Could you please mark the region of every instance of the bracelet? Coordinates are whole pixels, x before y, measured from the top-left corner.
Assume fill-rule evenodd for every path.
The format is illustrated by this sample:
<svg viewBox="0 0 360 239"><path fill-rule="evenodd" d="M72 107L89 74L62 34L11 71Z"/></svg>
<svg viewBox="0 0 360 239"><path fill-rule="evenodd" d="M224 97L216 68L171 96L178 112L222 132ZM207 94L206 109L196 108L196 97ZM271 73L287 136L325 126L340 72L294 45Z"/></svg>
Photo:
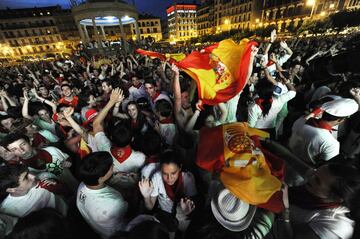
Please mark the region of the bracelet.
<svg viewBox="0 0 360 239"><path fill-rule="evenodd" d="M44 104L46 100L45 98L42 102Z"/></svg>

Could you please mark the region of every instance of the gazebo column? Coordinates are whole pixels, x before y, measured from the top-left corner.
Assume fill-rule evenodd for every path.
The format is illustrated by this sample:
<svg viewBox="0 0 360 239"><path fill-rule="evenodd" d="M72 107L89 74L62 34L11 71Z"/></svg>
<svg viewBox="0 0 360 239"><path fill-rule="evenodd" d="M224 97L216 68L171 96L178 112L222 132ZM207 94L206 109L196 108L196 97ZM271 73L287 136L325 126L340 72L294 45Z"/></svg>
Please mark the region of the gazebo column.
<svg viewBox="0 0 360 239"><path fill-rule="evenodd" d="M90 38L88 33L86 25L83 25L85 34L85 40L86 38L85 42L90 42Z"/></svg>
<svg viewBox="0 0 360 239"><path fill-rule="evenodd" d="M118 17L118 18L120 29L120 34L123 42L123 46L126 52L128 52L128 47L126 39L126 35L125 34L123 25L121 20L121 16Z"/></svg>
<svg viewBox="0 0 360 239"><path fill-rule="evenodd" d="M104 40L106 40L106 35L104 30L104 26L100 26L101 30Z"/></svg>
<svg viewBox="0 0 360 239"><path fill-rule="evenodd" d="M96 24L95 17L92 17L93 29L94 27L95 40L96 40L98 44L98 48L101 48L102 47L102 43L101 43L98 31Z"/></svg>
<svg viewBox="0 0 360 239"><path fill-rule="evenodd" d="M79 32L80 34L81 40L84 44L85 40L86 42L85 38L84 31L82 30L80 22L76 22L78 23L76 24Z"/></svg>
<svg viewBox="0 0 360 239"><path fill-rule="evenodd" d="M140 33L138 24L138 20L135 20L135 24L133 25L135 25L136 39L138 41L140 41Z"/></svg>

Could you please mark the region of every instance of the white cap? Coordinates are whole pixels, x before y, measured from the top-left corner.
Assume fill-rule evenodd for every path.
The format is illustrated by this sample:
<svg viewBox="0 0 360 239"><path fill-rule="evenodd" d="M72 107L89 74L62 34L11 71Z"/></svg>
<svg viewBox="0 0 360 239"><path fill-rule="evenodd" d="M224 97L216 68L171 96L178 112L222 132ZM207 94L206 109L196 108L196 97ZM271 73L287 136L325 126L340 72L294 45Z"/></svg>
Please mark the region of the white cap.
<svg viewBox="0 0 360 239"><path fill-rule="evenodd" d="M347 98L340 98L342 99L338 99L328 102L324 103L321 107L321 109L331 115L338 117L346 117L350 116L358 111L359 107L359 106L355 100Z"/></svg>

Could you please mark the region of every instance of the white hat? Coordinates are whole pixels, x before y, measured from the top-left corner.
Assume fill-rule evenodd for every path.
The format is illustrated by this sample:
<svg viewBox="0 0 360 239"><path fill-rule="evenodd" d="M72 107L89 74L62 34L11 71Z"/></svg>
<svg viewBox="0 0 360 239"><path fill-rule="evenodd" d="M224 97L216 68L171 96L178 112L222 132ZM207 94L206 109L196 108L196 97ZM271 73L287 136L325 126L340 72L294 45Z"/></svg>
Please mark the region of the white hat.
<svg viewBox="0 0 360 239"><path fill-rule="evenodd" d="M256 211L256 207L249 204L243 201L236 197L227 189L223 189L214 196L211 202L211 207L213 214L218 222L224 227L231 231L237 232L242 231L248 228L254 216Z"/></svg>
<svg viewBox="0 0 360 239"><path fill-rule="evenodd" d="M342 98L340 99L336 99L332 101L324 103L321 107L321 109L331 115L338 117L346 117L350 116L358 111L359 107L359 106L355 100L347 98Z"/></svg>

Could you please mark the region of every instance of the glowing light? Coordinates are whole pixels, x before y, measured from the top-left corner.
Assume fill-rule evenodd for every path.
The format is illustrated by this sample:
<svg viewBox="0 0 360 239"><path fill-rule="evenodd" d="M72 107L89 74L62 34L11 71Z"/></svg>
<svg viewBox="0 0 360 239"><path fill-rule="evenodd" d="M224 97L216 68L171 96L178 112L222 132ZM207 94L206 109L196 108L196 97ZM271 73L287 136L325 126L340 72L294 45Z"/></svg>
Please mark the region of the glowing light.
<svg viewBox="0 0 360 239"><path fill-rule="evenodd" d="M335 7L335 4L333 3L329 5L329 8L332 9Z"/></svg>
<svg viewBox="0 0 360 239"><path fill-rule="evenodd" d="M254 21L257 23L259 23L260 19L258 18Z"/></svg>
<svg viewBox="0 0 360 239"><path fill-rule="evenodd" d="M320 17L321 15L322 17L326 15L326 13L327 12L323 11L320 13Z"/></svg>
<svg viewBox="0 0 360 239"><path fill-rule="evenodd" d="M315 5L315 0L307 0L306 4L307 6L311 6Z"/></svg>
<svg viewBox="0 0 360 239"><path fill-rule="evenodd" d="M229 24L231 22L227 19L225 19L224 23L227 24Z"/></svg>

